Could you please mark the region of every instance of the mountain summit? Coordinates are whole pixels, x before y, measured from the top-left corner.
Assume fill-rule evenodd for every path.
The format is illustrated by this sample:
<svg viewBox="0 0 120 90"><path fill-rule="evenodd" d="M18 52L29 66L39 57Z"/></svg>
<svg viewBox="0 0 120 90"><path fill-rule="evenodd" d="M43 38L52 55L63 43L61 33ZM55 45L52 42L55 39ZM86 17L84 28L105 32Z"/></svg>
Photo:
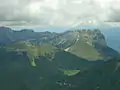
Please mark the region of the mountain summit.
<svg viewBox="0 0 120 90"><path fill-rule="evenodd" d="M114 56L114 55L118 55L117 52L112 49L113 48L108 47L106 42L105 37L100 31L101 30L97 30L98 29L94 30L80 30L68 31L61 34L58 38L59 39L55 38L52 40L56 42L53 43L56 44L57 42L57 46L60 47L64 48L65 51L70 52L78 56L79 57L80 57L87 59L94 60L98 59L96 60L100 59L98 60L104 59L108 59Z"/></svg>

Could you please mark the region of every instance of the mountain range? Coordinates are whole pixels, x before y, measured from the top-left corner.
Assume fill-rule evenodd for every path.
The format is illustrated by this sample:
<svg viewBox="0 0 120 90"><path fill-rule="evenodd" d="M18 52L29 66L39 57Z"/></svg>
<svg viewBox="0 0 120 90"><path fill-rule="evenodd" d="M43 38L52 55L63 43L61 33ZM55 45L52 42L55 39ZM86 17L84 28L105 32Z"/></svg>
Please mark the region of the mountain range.
<svg viewBox="0 0 120 90"><path fill-rule="evenodd" d="M0 73L1 71L0 78L0 90L82 90L114 90L112 89L118 90L120 89L119 85L120 83L119 78L120 80L120 65L119 60L120 62L119 54L117 51L108 46L107 42L105 37L101 31L97 29L93 30L77 30L67 31L62 33L48 32L49 31L43 32L35 32L32 30L24 29L20 31L15 31L10 28L6 27L0 27L0 63Z"/></svg>
<svg viewBox="0 0 120 90"><path fill-rule="evenodd" d="M100 60L106 58L106 59L112 57L113 53L116 53L113 55L117 55L117 52L111 48L107 46L107 41L106 43L105 37L98 29L92 30L81 30L67 31L62 33L46 32L35 32L32 30L22 29L24 30L18 31L14 31L11 29L7 27L1 27L0 30L0 43L3 44L7 44L19 42L29 42L33 44L39 45L48 44L54 46L67 52L70 52L78 56L79 57L86 58L84 59L89 59L93 60L100 59ZM107 56L106 56L104 52L107 52ZM109 50L111 51L113 52L109 52ZM89 51L89 52L87 51L88 49ZM89 53L90 52L92 53Z"/></svg>

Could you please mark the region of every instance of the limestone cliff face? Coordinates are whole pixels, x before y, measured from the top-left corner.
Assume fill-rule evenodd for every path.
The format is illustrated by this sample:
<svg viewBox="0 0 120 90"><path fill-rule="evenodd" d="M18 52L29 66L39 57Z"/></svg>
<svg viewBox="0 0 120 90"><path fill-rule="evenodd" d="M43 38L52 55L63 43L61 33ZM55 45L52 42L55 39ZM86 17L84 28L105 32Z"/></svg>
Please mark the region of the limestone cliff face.
<svg viewBox="0 0 120 90"><path fill-rule="evenodd" d="M95 29L97 30L83 30L79 31L80 37L81 39L82 37L82 40L90 45L94 46L99 45L103 46L107 46L106 41L104 35L100 32L102 31Z"/></svg>
<svg viewBox="0 0 120 90"><path fill-rule="evenodd" d="M95 29L97 30L78 30L68 31L60 35L59 40L57 41L55 42L59 42L58 41L61 42L64 40L64 42L66 42L70 43L70 40L74 45L74 43L79 42L81 41L86 43L94 47L97 45L106 47L107 45L104 35L100 32L102 31ZM62 44L64 44L63 42Z"/></svg>

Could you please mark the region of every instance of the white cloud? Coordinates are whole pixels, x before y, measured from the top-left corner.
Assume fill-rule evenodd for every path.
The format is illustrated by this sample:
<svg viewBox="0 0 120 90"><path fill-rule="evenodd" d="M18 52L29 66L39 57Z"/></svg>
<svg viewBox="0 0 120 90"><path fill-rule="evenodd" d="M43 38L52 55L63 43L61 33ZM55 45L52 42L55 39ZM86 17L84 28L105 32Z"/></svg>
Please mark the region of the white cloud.
<svg viewBox="0 0 120 90"><path fill-rule="evenodd" d="M107 23L105 22L115 22L119 23L120 21L120 0L0 0L0 24L10 26L34 26L47 27L51 26L58 27L73 27L81 25L102 25Z"/></svg>

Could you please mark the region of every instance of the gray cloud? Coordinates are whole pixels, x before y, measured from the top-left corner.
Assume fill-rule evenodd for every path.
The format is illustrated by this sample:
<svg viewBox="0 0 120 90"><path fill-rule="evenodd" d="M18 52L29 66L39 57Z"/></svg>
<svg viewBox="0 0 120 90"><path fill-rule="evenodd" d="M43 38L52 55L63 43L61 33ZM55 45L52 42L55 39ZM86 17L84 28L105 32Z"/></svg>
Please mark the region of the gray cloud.
<svg viewBox="0 0 120 90"><path fill-rule="evenodd" d="M109 17L108 17L110 22L120 22L120 6L119 8L115 8L111 7L111 11L110 12Z"/></svg>
<svg viewBox="0 0 120 90"><path fill-rule="evenodd" d="M104 21L115 22L120 22L120 1L118 0L0 0L0 23L1 25L14 26L38 26L42 27L43 26L58 26L65 27L83 25L96 25L103 24L106 22Z"/></svg>

